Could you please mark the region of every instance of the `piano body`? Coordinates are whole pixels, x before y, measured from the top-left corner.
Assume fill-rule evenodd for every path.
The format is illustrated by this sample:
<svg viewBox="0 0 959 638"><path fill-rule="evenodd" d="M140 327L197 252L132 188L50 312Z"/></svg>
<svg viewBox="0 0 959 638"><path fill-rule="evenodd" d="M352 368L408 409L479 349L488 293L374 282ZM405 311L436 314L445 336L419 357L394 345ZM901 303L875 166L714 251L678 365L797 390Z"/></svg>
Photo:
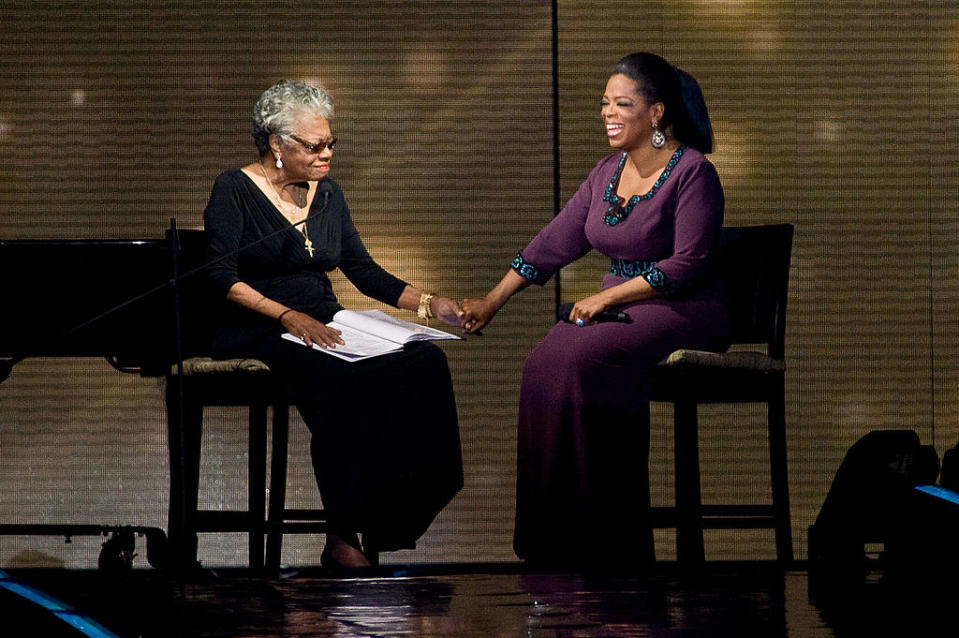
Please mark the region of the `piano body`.
<svg viewBox="0 0 959 638"><path fill-rule="evenodd" d="M149 376L163 376L177 360L173 253L168 238L119 240L0 240L0 297L5 311L0 312L0 366L16 375L15 363L27 357L103 357L119 370ZM156 567L165 565L168 552L166 534L157 528L108 526L102 525L0 524L0 535L61 535L68 539L75 535L112 535L100 556L100 568L132 566L134 534L147 537L147 560ZM183 490L183 460L171 454L171 490ZM178 296L182 296L191 277L190 268L196 269L197 263L183 263L176 272L187 274L178 285ZM193 334L203 334L203 322L189 321ZM190 252L196 261L202 253L197 246ZM192 304L191 318L202 316ZM172 507L177 498L171 497L171 519L176 519ZM199 239L202 233L191 233L192 241ZM7 376L0 373L0 384Z"/></svg>
<svg viewBox="0 0 959 638"><path fill-rule="evenodd" d="M20 240L0 241L0 293L8 310L0 314L0 357L104 357L132 372L162 373L162 362L169 359L172 331L172 297L168 284L171 272L170 244L164 239L133 240Z"/></svg>

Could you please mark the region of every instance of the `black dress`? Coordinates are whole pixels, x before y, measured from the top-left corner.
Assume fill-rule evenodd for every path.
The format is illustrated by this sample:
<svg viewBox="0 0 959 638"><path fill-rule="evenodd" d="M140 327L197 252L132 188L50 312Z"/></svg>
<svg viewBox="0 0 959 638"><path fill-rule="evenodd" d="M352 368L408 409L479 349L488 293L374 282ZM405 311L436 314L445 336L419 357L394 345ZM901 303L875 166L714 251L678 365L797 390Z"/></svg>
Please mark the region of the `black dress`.
<svg viewBox="0 0 959 638"><path fill-rule="evenodd" d="M276 321L232 303L225 305L223 322L214 339L213 354L220 358L252 357L265 361L280 378L312 434L311 452L319 490L333 530L342 534L357 532L364 534L364 544L383 551L412 547L434 518L462 487L462 466L457 417L449 369L443 351L432 343L409 344L403 351L356 362L346 362L280 338L284 328ZM341 190L334 182L326 210L306 223L315 252L310 258L301 233L290 225L253 181L240 170L231 170L217 177L204 217L208 259L214 260L286 227L285 231L218 263L210 272L211 287L224 299L231 286L241 280L269 298L327 323L340 308L326 273L338 267L362 293L394 307L407 284L381 268L368 254L355 228ZM323 202L318 192L309 214L320 212Z"/></svg>

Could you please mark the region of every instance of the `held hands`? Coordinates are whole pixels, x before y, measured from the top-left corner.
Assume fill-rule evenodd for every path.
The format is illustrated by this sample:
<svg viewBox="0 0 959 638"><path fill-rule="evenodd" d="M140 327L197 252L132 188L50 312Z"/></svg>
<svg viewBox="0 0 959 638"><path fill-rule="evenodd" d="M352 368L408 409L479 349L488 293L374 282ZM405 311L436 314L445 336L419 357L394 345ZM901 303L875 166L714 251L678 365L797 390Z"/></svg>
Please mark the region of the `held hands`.
<svg viewBox="0 0 959 638"><path fill-rule="evenodd" d="M476 334L488 324L501 306L486 297L464 299L462 303L463 312L462 316L464 329L467 333ZM569 316L570 322L582 326L593 323L595 316L611 307L602 292L586 298L574 304Z"/></svg>
<svg viewBox="0 0 959 638"><path fill-rule="evenodd" d="M280 320L281 325L291 334L300 338L309 346L316 344L323 348L334 348L345 343L340 336L340 331L329 327L306 314L296 311L290 311L283 314Z"/></svg>

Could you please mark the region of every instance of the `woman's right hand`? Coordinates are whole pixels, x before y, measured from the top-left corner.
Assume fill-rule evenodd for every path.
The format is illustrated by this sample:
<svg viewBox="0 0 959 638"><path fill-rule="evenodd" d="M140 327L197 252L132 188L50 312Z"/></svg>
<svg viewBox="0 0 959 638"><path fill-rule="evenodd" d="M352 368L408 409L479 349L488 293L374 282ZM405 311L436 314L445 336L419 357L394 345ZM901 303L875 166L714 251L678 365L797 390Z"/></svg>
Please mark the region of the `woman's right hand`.
<svg viewBox="0 0 959 638"><path fill-rule="evenodd" d="M493 317L507 302L512 295L528 286L530 282L511 269L510 269L499 283L482 298L464 299L462 304L463 312L463 326L466 332L473 334L477 333L490 322Z"/></svg>
<svg viewBox="0 0 959 638"><path fill-rule="evenodd" d="M341 337L341 332L316 320L307 314L292 310L284 314L280 320L281 325L291 334L303 340L309 346L316 344L323 348L334 348L345 343Z"/></svg>
<svg viewBox="0 0 959 638"><path fill-rule="evenodd" d="M463 300L462 304L463 312L463 326L466 332L471 334L476 333L488 324L499 308L486 298L471 298Z"/></svg>

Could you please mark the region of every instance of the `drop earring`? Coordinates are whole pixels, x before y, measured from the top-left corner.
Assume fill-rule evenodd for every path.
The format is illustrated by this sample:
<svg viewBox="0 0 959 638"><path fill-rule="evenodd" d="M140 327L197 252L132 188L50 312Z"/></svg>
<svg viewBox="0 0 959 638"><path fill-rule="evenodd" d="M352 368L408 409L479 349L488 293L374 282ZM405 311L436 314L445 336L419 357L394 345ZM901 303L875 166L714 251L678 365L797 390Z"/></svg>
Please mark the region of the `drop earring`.
<svg viewBox="0 0 959 638"><path fill-rule="evenodd" d="M653 130L651 141L652 146L657 149L660 149L664 147L666 143L666 137L664 133L658 128L658 122L652 122Z"/></svg>
<svg viewBox="0 0 959 638"><path fill-rule="evenodd" d="M283 163L279 154L278 153L275 157L275 165L277 169L281 169L283 167Z"/></svg>

